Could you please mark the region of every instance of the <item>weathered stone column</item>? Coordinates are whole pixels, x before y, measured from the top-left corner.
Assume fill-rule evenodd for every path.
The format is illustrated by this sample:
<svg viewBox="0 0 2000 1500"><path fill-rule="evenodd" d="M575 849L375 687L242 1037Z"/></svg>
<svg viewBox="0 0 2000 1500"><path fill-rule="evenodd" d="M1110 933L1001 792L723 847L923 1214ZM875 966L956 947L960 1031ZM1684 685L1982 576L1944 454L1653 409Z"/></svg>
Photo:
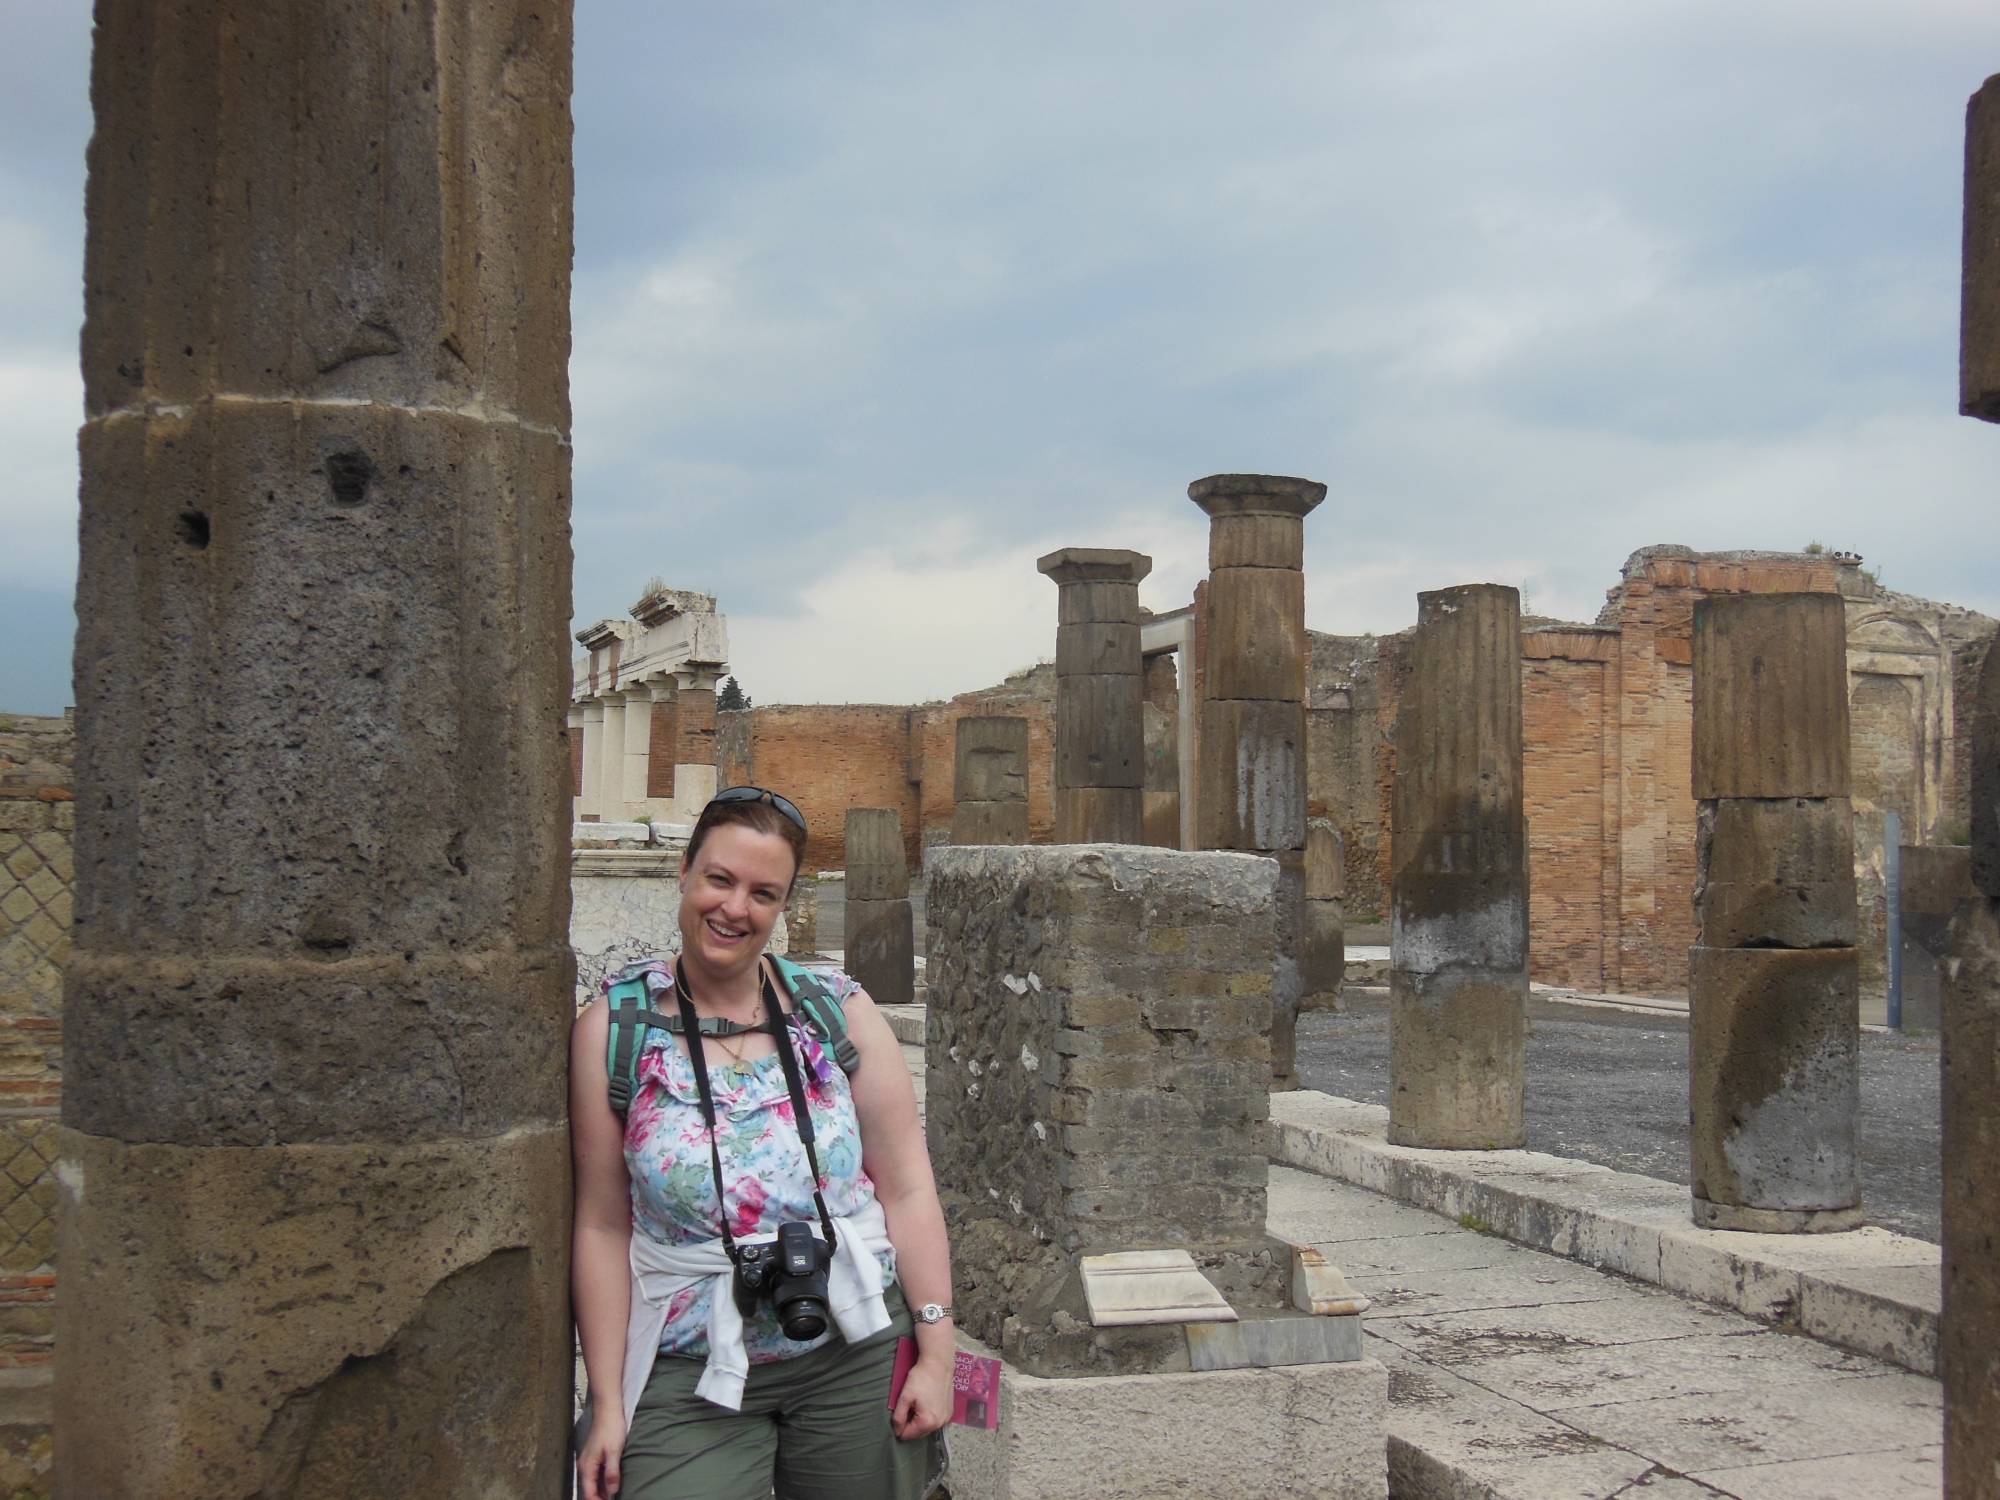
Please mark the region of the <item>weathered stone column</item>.
<svg viewBox="0 0 2000 1500"><path fill-rule="evenodd" d="M692 822L718 790L716 732L716 688L724 673L720 667L694 665L675 673L676 729L678 740L674 778L674 805L678 815Z"/></svg>
<svg viewBox="0 0 2000 1500"><path fill-rule="evenodd" d="M914 938L908 874L899 815L895 809L860 808L847 811L845 826L844 966L878 1004L908 1004L914 1001Z"/></svg>
<svg viewBox="0 0 2000 1500"><path fill-rule="evenodd" d="M1295 1027L1303 986L1300 967L1305 947L1306 742L1304 709L1307 648L1304 619L1303 520L1327 494L1325 485L1300 478L1240 474L1210 476L1189 485L1188 496L1211 518L1202 712L1198 742L1197 809L1199 843L1206 847L1263 853L1278 859L1276 960L1274 969L1272 1060L1274 1088L1295 1087Z"/></svg>
<svg viewBox="0 0 2000 1500"><path fill-rule="evenodd" d="M83 366L76 944L66 977L57 1425L61 1493L74 1497L554 1496L568 1465L572 1340L567 1291L569 1174L563 1062L573 1001L567 940L568 300L571 224L569 7L514 0L419 0L388 8L104 0L96 7Z"/></svg>
<svg viewBox="0 0 2000 1500"><path fill-rule="evenodd" d="M1971 798L1971 892L1953 920L1942 1030L1942 1313L1940 1319L1940 1361L1944 1392L1944 1485L1952 1500L2000 1498L2000 643L1988 643L1973 714ZM1966 414L2000 422L2000 75L1989 78L1968 105L1960 407Z"/></svg>
<svg viewBox="0 0 2000 1500"><path fill-rule="evenodd" d="M1945 968L1950 956L1950 930L1953 917L1972 889L1970 874L1970 850L1966 847L1902 845L1899 850L1902 1002L1901 1023L1904 1030L1937 1031L1941 1025Z"/></svg>
<svg viewBox="0 0 2000 1500"><path fill-rule="evenodd" d="M1717 596L1696 602L1693 625L1693 791L1697 801L1696 943L1690 966L1690 1104L1693 1213L1703 1228L1810 1233L1854 1227L1862 1221L1854 1137L1858 1107L1858 997L1845 620L1841 598L1830 593Z"/></svg>
<svg viewBox="0 0 2000 1500"><path fill-rule="evenodd" d="M1055 836L1058 843L1108 842L1137 844L1141 841L1144 760L1138 583L1151 572L1151 557L1123 549L1065 548L1039 558L1038 569L1058 584L1056 739L1054 753Z"/></svg>
<svg viewBox="0 0 2000 1500"><path fill-rule="evenodd" d="M1304 870L1305 919L1301 969L1301 1008L1338 1010L1345 966L1344 937L1344 876L1342 839L1331 818L1313 817L1308 820Z"/></svg>
<svg viewBox="0 0 2000 1500"><path fill-rule="evenodd" d="M1526 1143L1523 1109L1528 897L1522 763L1522 717L1519 594L1512 587L1478 583L1418 594L1419 618L1397 723L1391 833L1392 861L1390 1141L1407 1146L1476 1149L1514 1148Z"/></svg>
<svg viewBox="0 0 2000 1500"><path fill-rule="evenodd" d="M583 745L582 766L582 788L576 815L578 821L600 819L602 815L602 769L604 736L605 706L600 698L581 704Z"/></svg>
<svg viewBox="0 0 2000 1500"><path fill-rule="evenodd" d="M568 747L572 762L567 784L571 792L571 821L579 820L583 809L582 790L578 775L578 767L584 764L583 753L585 737L584 728L584 715L582 705L571 703L566 715L566 728L568 739Z"/></svg>
<svg viewBox="0 0 2000 1500"><path fill-rule="evenodd" d="M625 715L621 763L621 817L634 820L650 811L647 795L647 788L655 691L652 683L643 682L633 686L627 693L628 708Z"/></svg>
<svg viewBox="0 0 2000 1500"><path fill-rule="evenodd" d="M606 692L601 699L604 717L599 756L599 800L597 810L602 821L615 822L625 819L624 793L626 724L628 715L634 709L625 690ZM638 705L637 712L649 713L649 705Z"/></svg>
<svg viewBox="0 0 2000 1500"><path fill-rule="evenodd" d="M954 845L1025 844L1029 838L1027 787L1029 740L1027 719L1013 716L967 716L955 723L954 802L950 840Z"/></svg>

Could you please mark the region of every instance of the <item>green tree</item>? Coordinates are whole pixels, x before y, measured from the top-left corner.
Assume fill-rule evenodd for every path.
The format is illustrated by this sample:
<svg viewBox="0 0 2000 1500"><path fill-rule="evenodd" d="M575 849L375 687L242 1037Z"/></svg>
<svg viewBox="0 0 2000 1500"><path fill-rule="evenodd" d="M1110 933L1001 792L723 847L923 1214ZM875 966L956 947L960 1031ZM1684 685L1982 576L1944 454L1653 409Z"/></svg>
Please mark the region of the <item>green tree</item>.
<svg viewBox="0 0 2000 1500"><path fill-rule="evenodd" d="M716 700L718 710L745 710L752 707L751 699L743 691L733 674L725 680L720 689Z"/></svg>

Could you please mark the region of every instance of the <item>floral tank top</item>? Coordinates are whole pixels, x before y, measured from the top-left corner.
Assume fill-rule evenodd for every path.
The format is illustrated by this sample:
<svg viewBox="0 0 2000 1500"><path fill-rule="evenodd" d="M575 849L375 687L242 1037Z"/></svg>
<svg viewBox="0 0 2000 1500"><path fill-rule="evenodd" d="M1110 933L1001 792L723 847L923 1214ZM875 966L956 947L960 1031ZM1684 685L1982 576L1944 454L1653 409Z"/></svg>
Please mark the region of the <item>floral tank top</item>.
<svg viewBox="0 0 2000 1500"><path fill-rule="evenodd" d="M671 1033L656 1028L648 1032L627 1117L623 1149L631 1185L634 1231L671 1245L711 1240L719 1234L714 1172L692 1067ZM780 1058L775 1053L740 1064L709 1060L730 1233L739 1240L774 1233L783 1221L804 1220L819 1230L809 1168ZM801 1081L813 1117L823 1196L835 1218L857 1212L875 1198L873 1184L863 1170L859 1127L849 1081L809 1025L793 1013L786 1028L801 1065ZM713 1281L706 1280L673 1296L668 1306L660 1354L705 1360ZM744 1320L744 1343L751 1364L769 1363L806 1352L838 1336L832 1328L817 1341L802 1343L785 1338L769 1300L761 1300ZM615 980L645 974L653 1009L670 1014L675 1006L671 960L621 970ZM819 976L842 1004L859 987L844 971L820 971ZM893 1250L880 1253L885 1291L896 1281Z"/></svg>

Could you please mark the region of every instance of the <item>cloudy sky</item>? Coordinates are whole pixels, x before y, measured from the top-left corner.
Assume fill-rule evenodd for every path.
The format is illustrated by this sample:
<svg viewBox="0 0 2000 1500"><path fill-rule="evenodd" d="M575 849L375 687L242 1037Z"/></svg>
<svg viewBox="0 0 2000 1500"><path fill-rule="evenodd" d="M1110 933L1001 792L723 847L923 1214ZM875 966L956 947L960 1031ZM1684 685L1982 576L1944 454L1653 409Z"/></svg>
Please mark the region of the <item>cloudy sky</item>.
<svg viewBox="0 0 2000 1500"><path fill-rule="evenodd" d="M1413 621L1416 590L1481 579L1521 585L1536 612L1591 619L1627 554L1643 544L1860 550L1891 586L2000 613L2000 431L1954 415L1963 101L2000 63L2000 9L1987 0L1322 0L1318 3L683 3L583 0L577 22L574 428L577 623L623 612L651 576L721 595L743 684L760 701L909 701L983 685L1052 651L1055 594L1033 559L1058 545L1135 546L1156 559L1141 600L1160 610L1183 604L1204 563L1204 526L1184 487L1208 472L1254 470L1322 479L1330 495L1308 523L1308 620L1318 630L1393 630ZM0 710L51 712L68 702L88 26L84 0L0 0L12 40L0 62L0 451Z"/></svg>

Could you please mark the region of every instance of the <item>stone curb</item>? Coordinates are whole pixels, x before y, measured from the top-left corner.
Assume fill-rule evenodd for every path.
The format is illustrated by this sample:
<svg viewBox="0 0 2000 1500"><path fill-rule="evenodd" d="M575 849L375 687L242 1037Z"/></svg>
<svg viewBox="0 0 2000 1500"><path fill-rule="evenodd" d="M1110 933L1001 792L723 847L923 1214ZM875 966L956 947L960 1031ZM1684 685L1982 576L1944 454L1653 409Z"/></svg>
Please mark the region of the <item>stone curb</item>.
<svg viewBox="0 0 2000 1500"><path fill-rule="evenodd" d="M1678 1184L1535 1152L1421 1150L1386 1143L1387 1108L1304 1090L1271 1095L1272 1161L1349 1183L1523 1244L1625 1275L1929 1375L1937 1374L1940 1251L1938 1246L1870 1226L1846 1233L1800 1236L1702 1230L1691 1224L1688 1189Z"/></svg>

